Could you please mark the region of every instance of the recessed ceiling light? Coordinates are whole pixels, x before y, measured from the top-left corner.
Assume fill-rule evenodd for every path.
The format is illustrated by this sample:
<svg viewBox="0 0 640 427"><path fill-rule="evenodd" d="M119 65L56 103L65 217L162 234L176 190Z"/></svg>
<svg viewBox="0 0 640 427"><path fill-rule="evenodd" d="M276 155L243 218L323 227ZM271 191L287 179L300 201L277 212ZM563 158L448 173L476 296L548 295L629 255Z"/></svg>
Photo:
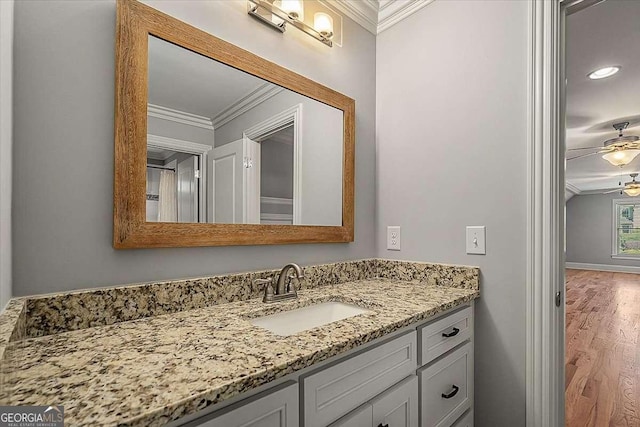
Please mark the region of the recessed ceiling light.
<svg viewBox="0 0 640 427"><path fill-rule="evenodd" d="M589 73L588 77L595 80L597 79L601 79L609 77L617 73L621 68L620 66L607 66L609 67L604 67L602 68Z"/></svg>

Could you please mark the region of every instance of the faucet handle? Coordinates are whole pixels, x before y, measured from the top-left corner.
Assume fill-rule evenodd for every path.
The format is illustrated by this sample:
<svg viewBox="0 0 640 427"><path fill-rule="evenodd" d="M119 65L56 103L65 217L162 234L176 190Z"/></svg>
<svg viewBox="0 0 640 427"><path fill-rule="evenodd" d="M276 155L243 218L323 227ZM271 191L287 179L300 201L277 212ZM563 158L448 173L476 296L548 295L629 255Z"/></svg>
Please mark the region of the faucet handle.
<svg viewBox="0 0 640 427"><path fill-rule="evenodd" d="M265 279L254 279L254 281L253 281L255 285L262 285L266 284L268 285L272 285L274 281L273 278L274 277L269 277Z"/></svg>
<svg viewBox="0 0 640 427"><path fill-rule="evenodd" d="M259 285L267 285L265 286L264 287L264 293L263 302L268 302L272 300L273 298L274 293L273 284L273 279L271 276L270 278L264 279L256 279L254 280L254 284Z"/></svg>

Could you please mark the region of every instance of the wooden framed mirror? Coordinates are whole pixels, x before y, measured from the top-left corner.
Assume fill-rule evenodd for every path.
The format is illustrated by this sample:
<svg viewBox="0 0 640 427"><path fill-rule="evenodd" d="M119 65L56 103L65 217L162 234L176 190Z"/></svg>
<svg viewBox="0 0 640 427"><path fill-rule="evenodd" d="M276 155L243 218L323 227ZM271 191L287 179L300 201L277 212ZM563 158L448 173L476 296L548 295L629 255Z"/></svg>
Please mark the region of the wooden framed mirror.
<svg viewBox="0 0 640 427"><path fill-rule="evenodd" d="M354 184L355 100L134 0L117 0L115 127L114 224L114 248L136 248L346 242L354 241Z"/></svg>

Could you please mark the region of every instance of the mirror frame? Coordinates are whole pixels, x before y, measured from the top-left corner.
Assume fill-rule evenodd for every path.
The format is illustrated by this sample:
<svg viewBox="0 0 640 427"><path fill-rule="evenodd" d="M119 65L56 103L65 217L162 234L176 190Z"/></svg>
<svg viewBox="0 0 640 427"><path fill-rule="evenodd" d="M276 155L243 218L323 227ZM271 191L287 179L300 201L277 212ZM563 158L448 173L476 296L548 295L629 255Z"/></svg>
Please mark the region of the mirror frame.
<svg viewBox="0 0 640 427"><path fill-rule="evenodd" d="M115 102L114 230L113 245L115 249L132 248L182 247L240 245L257 245L334 242L354 242L355 101L342 94L152 8L134 0L117 0ZM146 222L146 176L148 73L148 35L159 38L343 111L343 159L342 226L234 224Z"/></svg>

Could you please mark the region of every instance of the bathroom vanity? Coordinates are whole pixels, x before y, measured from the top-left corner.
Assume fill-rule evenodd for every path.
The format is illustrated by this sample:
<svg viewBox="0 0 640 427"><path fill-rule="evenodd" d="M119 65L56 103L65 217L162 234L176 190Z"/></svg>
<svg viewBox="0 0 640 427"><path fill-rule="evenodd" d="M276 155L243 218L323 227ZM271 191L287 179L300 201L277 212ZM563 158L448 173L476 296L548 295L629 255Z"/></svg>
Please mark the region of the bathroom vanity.
<svg viewBox="0 0 640 427"><path fill-rule="evenodd" d="M187 425L214 427L239 426L287 427L303 425L307 427L371 427L388 426L399 427L472 426L473 386L473 302L462 306L426 322L420 322L355 349L352 355L332 357L320 367L315 367L302 374L291 375L281 384L254 396L240 401L229 407L195 419ZM181 419L173 425L182 425Z"/></svg>
<svg viewBox="0 0 640 427"><path fill-rule="evenodd" d="M265 305L254 281L273 276L274 270L14 299L0 317L0 402L5 405L63 404L67 425L123 425L138 426L177 425L232 426L433 426L470 425L473 402L473 303L479 295L478 268L374 259L305 267L297 299ZM320 306L330 302L361 308L364 312L282 337L254 323L256 319Z"/></svg>

